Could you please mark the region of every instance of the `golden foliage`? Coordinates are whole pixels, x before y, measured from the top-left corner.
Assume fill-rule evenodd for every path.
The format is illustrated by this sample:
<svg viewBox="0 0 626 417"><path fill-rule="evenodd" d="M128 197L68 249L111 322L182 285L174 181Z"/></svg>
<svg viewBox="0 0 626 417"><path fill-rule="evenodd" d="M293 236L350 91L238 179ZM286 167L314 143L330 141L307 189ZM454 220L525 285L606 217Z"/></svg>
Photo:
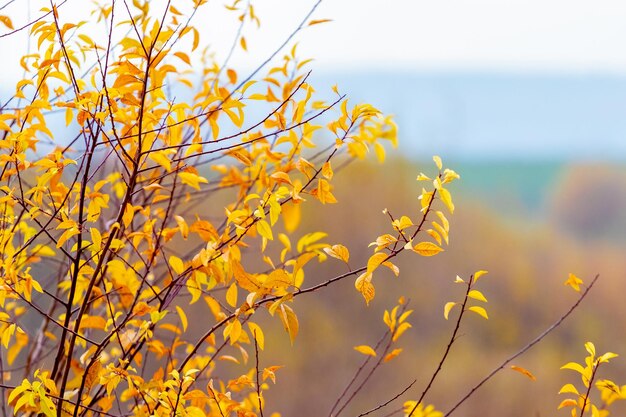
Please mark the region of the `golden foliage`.
<svg viewBox="0 0 626 417"><path fill-rule="evenodd" d="M300 232L301 206L316 200L322 204L337 204L333 183L343 163L372 153L381 163L387 154L383 143L397 144L397 129L393 120L368 103L351 105L335 86L330 102L309 83L308 59L301 58L294 45L281 61L271 59L248 74L230 66L230 53L248 51L244 24L262 25L252 3L235 0L226 5L226 14L241 25L227 58L217 59L201 36L199 15L205 11L207 0L167 2L166 9L145 0L94 4L92 21L67 22L61 5L42 9L43 16L10 33L26 29L36 48L19 61L25 73L0 113L0 341L8 364L23 374L18 385L16 372L3 374L4 399L15 414L71 415L198 416L263 416L267 379L275 383L279 365L261 367L259 355L270 343L263 330L269 316L279 320L293 345L297 340L301 322L294 308L298 298L350 277L368 305L375 299L374 275L388 270L397 277L400 269L391 261L405 251L429 257L441 253L449 242L450 224L442 209L453 215L455 208L448 185L461 177L434 157L436 173L416 177L424 185L413 214L395 217L385 209L389 231L373 240L374 252L358 267L344 244L326 244L326 231ZM374 365L359 390L379 366L400 356L399 338L412 328L405 297L382 317L387 330L380 344L354 347ZM465 310L488 318L485 308L467 302L488 302L482 292L472 287L485 271L478 271L468 282L464 302L448 302L443 309L446 320L454 306L462 305L451 346ZM349 271L320 280L310 275L310 262L330 259L340 260ZM597 358L588 344L591 359L586 365L568 364L564 368L579 371L590 386L596 366L616 356L608 353ZM407 415L436 417L443 414L419 401L405 403ZM602 381L603 397L607 403L622 394L610 381ZM306 17L297 30L331 21ZM103 38L92 38L97 22L107 29ZM0 21L10 31L18 24L3 14ZM579 291L581 282L573 274L566 284ZM58 128L57 112L62 115L65 126ZM225 363L237 370L230 378ZM35 320L39 330L27 332Z"/></svg>

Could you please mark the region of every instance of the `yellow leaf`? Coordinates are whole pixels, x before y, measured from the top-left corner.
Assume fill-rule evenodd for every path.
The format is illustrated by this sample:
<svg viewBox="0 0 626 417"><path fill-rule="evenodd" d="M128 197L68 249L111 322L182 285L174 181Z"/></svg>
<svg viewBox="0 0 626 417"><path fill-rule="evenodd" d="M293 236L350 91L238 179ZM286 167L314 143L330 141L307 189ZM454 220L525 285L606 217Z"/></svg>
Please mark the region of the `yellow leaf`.
<svg viewBox="0 0 626 417"><path fill-rule="evenodd" d="M478 281L478 279L482 277L484 275L488 273L488 271L482 270L475 272L473 276L473 281L474 283Z"/></svg>
<svg viewBox="0 0 626 417"><path fill-rule="evenodd" d="M580 292L580 285L584 282L575 275L571 273L570 272L568 278L565 282L564 285L569 286L575 290L575 291Z"/></svg>
<svg viewBox="0 0 626 417"><path fill-rule="evenodd" d="M150 312L150 321L155 324L161 320L168 314L168 310L160 311L154 310Z"/></svg>
<svg viewBox="0 0 626 417"><path fill-rule="evenodd" d="M230 355L222 355L218 357L218 361L219 360L230 362L237 364L240 364L239 360L236 358Z"/></svg>
<svg viewBox="0 0 626 417"><path fill-rule="evenodd" d="M383 234L385 235L378 236L375 242L369 243L368 247L376 245L376 251L378 251L382 249L384 249L394 244L397 240L395 237L389 234Z"/></svg>
<svg viewBox="0 0 626 417"><path fill-rule="evenodd" d="M453 302L447 302L444 307L444 317L447 321L451 310L457 303Z"/></svg>
<svg viewBox="0 0 626 417"><path fill-rule="evenodd" d="M298 227L300 223L301 219L301 211L300 204L295 204L291 202L282 205L282 216L285 229L288 233L295 231Z"/></svg>
<svg viewBox="0 0 626 417"><path fill-rule="evenodd" d="M149 158L156 163L167 170L167 172L172 172L171 161L170 159L165 151L160 151L158 152L152 152L149 154Z"/></svg>
<svg viewBox="0 0 626 417"><path fill-rule="evenodd" d="M189 228L185 221L183 217L178 215L175 215L174 217L177 224L179 228L181 235L183 239L187 239L189 231Z"/></svg>
<svg viewBox="0 0 626 417"><path fill-rule="evenodd" d="M598 359L599 363L608 362L609 360L619 356L618 354L611 352L607 352L599 357Z"/></svg>
<svg viewBox="0 0 626 417"><path fill-rule="evenodd" d="M264 350L264 335L262 330L260 326L253 322L248 322L248 326L252 334L258 345L261 350Z"/></svg>
<svg viewBox="0 0 626 417"><path fill-rule="evenodd" d="M326 203L332 204L338 202L334 196L331 191L331 186L326 179L318 179L318 187L314 191L314 193L322 204L328 204Z"/></svg>
<svg viewBox="0 0 626 417"><path fill-rule="evenodd" d="M273 236L271 228L267 222L267 221L263 220L259 220L257 223L257 230L259 234L269 240L273 240Z"/></svg>
<svg viewBox="0 0 626 417"><path fill-rule="evenodd" d="M205 220L197 220L189 226L189 231L193 233L197 233L206 243L214 239L217 239L218 235L217 231L212 224Z"/></svg>
<svg viewBox="0 0 626 417"><path fill-rule="evenodd" d="M181 307L177 305L176 308L177 311L180 318L183 329L183 331L186 331L188 326L188 320L186 315L184 311Z"/></svg>
<svg viewBox="0 0 626 417"><path fill-rule="evenodd" d="M443 188L441 188L440 190L439 188L440 197L442 201L446 206L451 214L453 214L455 207L452 201L452 199L451 195L449 191Z"/></svg>
<svg viewBox="0 0 626 417"><path fill-rule="evenodd" d="M444 250L442 248L433 243L429 242L421 242L414 246L413 250L422 256L433 256Z"/></svg>
<svg viewBox="0 0 626 417"><path fill-rule="evenodd" d="M470 290L467 297L472 298L480 301L487 302L487 300L481 292L477 290Z"/></svg>
<svg viewBox="0 0 626 417"><path fill-rule="evenodd" d="M442 226L437 223L438 222L433 221L432 224L433 226L436 230L443 238L445 240L446 244L449 244L449 238L448 231ZM438 242L441 246L441 242L439 239Z"/></svg>
<svg viewBox="0 0 626 417"><path fill-rule="evenodd" d="M376 157L380 163L386 162L385 161L385 155L386 157L385 151L385 147L381 144L378 142L374 142L374 152L376 153Z"/></svg>
<svg viewBox="0 0 626 417"><path fill-rule="evenodd" d="M400 323L393 335L392 340L393 342L397 341L402 334L407 330L413 326L409 322Z"/></svg>
<svg viewBox="0 0 626 417"><path fill-rule="evenodd" d="M291 276L283 269L276 269L270 273L263 285L267 288L286 288L294 284Z"/></svg>
<svg viewBox="0 0 626 417"><path fill-rule="evenodd" d="M247 44L245 39L246 38L242 36L240 40L240 44L243 50L247 51Z"/></svg>
<svg viewBox="0 0 626 417"><path fill-rule="evenodd" d="M400 323L404 322L409 315L412 314L413 310L410 310L406 311L399 317L398 322L399 323ZM403 300L399 300L399 304L403 304L405 303L401 302Z"/></svg>
<svg viewBox="0 0 626 417"><path fill-rule="evenodd" d="M159 325L159 329L163 329L173 333L174 334L178 335L182 334L182 332L178 326L174 324L170 323L164 323ZM159 343L161 342L157 342L155 343Z"/></svg>
<svg viewBox="0 0 626 417"><path fill-rule="evenodd" d="M94 383L98 380L99 372L101 368L101 363L99 358L96 358L91 364L88 368L86 373L85 380L85 388L86 392L89 392L93 386Z"/></svg>
<svg viewBox="0 0 626 417"><path fill-rule="evenodd" d="M512 364L511 369L524 375L533 381L537 380L536 379L536 378L531 372L526 369L519 366L513 365Z"/></svg>
<svg viewBox="0 0 626 417"><path fill-rule="evenodd" d="M80 233L78 229L79 228L73 227L66 229L65 231L58 239L56 247L59 248L69 239L74 236Z"/></svg>
<svg viewBox="0 0 626 417"><path fill-rule="evenodd" d="M173 255L172 254L169 258L169 263L172 268L176 274L180 275L184 270L184 265L183 261L179 258Z"/></svg>
<svg viewBox="0 0 626 417"><path fill-rule="evenodd" d="M317 256L315 253L304 253L298 257L293 269L292 274L295 278L297 275L300 271L309 261ZM296 284L297 287L300 284Z"/></svg>
<svg viewBox="0 0 626 417"><path fill-rule="evenodd" d="M355 283L355 287L362 295L365 299L367 305L375 296L375 287L371 284L372 274L367 272L362 274L356 279Z"/></svg>
<svg viewBox="0 0 626 417"><path fill-rule="evenodd" d="M383 322L388 326L391 331L393 331L395 324L396 323L392 323L391 317L389 311L385 309L383 317Z"/></svg>
<svg viewBox="0 0 626 417"><path fill-rule="evenodd" d="M56 252L48 246L40 244L38 244L33 247L32 252L38 256L46 256L51 257L56 255ZM95 228L91 228L90 231L96 230ZM92 237L92 243L96 244L94 243ZM92 236L93 238L93 233Z"/></svg>
<svg viewBox="0 0 626 417"><path fill-rule="evenodd" d="M228 289L226 293L226 300L228 304L232 307L237 307L238 289L236 283L232 283Z"/></svg>
<svg viewBox="0 0 626 417"><path fill-rule="evenodd" d="M262 375L263 381L267 380L268 378L272 380L273 383L275 383L275 371L283 367L284 366L272 366L268 368L264 368L263 371ZM272 414L273 417L276 414Z"/></svg>
<svg viewBox="0 0 626 417"><path fill-rule="evenodd" d="M387 260L388 256L387 254L380 252L373 254L368 260L367 265L367 272L371 274L373 271L377 269L380 264Z"/></svg>
<svg viewBox="0 0 626 417"><path fill-rule="evenodd" d="M486 319L488 319L488 316L486 311L483 307L477 306L471 306L473 307L469 307L469 310L478 314Z"/></svg>
<svg viewBox="0 0 626 417"><path fill-rule="evenodd" d="M192 28L193 38L192 51L195 51L197 48L199 44L199 33L197 29L193 27Z"/></svg>
<svg viewBox="0 0 626 417"><path fill-rule="evenodd" d="M573 362L570 362L560 367L561 370L566 369L572 370L577 372L583 375L586 373L585 368L581 365L577 363Z"/></svg>
<svg viewBox="0 0 626 417"><path fill-rule="evenodd" d="M377 355L374 349L367 345L360 345L354 347L355 350L365 355L373 356L373 357L377 356Z"/></svg>
<svg viewBox="0 0 626 417"><path fill-rule="evenodd" d="M5 349L8 348L9 343L14 333L16 328L16 325L17 324L13 323L7 327L2 333L1 342Z"/></svg>
<svg viewBox="0 0 626 417"><path fill-rule="evenodd" d="M449 183L457 179L460 179L460 175L458 174L454 171L450 169L445 169L444 172L444 178L443 183Z"/></svg>
<svg viewBox="0 0 626 417"><path fill-rule="evenodd" d="M577 407L578 405L577 401L576 401L572 399L565 399L559 404L558 409L560 409L566 407Z"/></svg>
<svg viewBox="0 0 626 417"><path fill-rule="evenodd" d="M198 407L194 406L187 406L189 407L185 407L185 412L186 416L191 417L205 417L206 415L203 410Z"/></svg>
<svg viewBox="0 0 626 417"><path fill-rule="evenodd" d="M398 267L396 265L389 261L385 261L387 262L383 262L382 265L387 267L393 272L396 277L399 276L400 271Z"/></svg>
<svg viewBox="0 0 626 417"><path fill-rule="evenodd" d="M65 113L65 123L67 128L71 123L73 120L74 115L74 111L71 108L67 107Z"/></svg>
<svg viewBox="0 0 626 417"><path fill-rule="evenodd" d="M231 345L234 345L239 339L242 333L242 327L240 322L236 317L225 327L224 332L224 337L226 338L228 337Z"/></svg>
<svg viewBox="0 0 626 417"><path fill-rule="evenodd" d="M137 316L141 316L149 313L154 310L145 302L141 301L136 304L132 311L133 315Z"/></svg>
<svg viewBox="0 0 626 417"><path fill-rule="evenodd" d="M436 240L439 245L442 245L442 239L440 234L436 231L432 229L428 229L430 230L427 230L427 233ZM446 243L448 243L447 241Z"/></svg>
<svg viewBox="0 0 626 417"><path fill-rule="evenodd" d="M102 239L100 231L96 228L90 228L90 233L92 241L93 247L94 245L94 250L92 251L96 252L100 251L102 244Z"/></svg>
<svg viewBox="0 0 626 417"><path fill-rule="evenodd" d="M330 162L325 162L322 168L322 175L329 180L331 180L333 177L333 170L332 170Z"/></svg>
<svg viewBox="0 0 626 417"><path fill-rule="evenodd" d="M280 317L282 322L285 329L288 333L290 338L291 343L293 344L298 333L299 325L297 317L292 309L288 305L281 304L278 310L280 313Z"/></svg>
<svg viewBox="0 0 626 417"><path fill-rule="evenodd" d="M228 155L236 159L244 165L249 166L253 165L252 164L251 154L244 149L238 148L232 150L228 152ZM235 125L239 125L240 120L239 120L237 115L233 111L228 111L227 114L231 119Z"/></svg>
<svg viewBox="0 0 626 417"><path fill-rule="evenodd" d="M124 248L125 244L123 243L125 242L120 239L113 239L111 245L110 244L110 249L114 252L116 252Z"/></svg>
<svg viewBox="0 0 626 417"><path fill-rule="evenodd" d="M271 174L270 177L275 180L279 183L285 183L292 184L292 182L289 176L286 172L280 171L278 171Z"/></svg>
<svg viewBox="0 0 626 417"><path fill-rule="evenodd" d="M349 257L349 253L348 249L344 246L340 244L336 244L329 248L328 247L324 248L323 249L328 255L332 257L343 261L347 263L348 263Z"/></svg>
<svg viewBox="0 0 626 417"><path fill-rule="evenodd" d="M208 183L208 180L194 173L190 172L179 172L178 175L182 183L188 185L196 190L200 190L199 183Z"/></svg>
<svg viewBox="0 0 626 417"><path fill-rule="evenodd" d="M401 230L402 230L411 226L413 226L413 223L409 217L405 216L400 216L402 217L398 220L396 219L392 224L396 229Z"/></svg>
<svg viewBox="0 0 626 417"><path fill-rule="evenodd" d="M560 394L563 393L572 393L578 395L579 395L579 393L575 386L572 384L568 383L563 386L558 393Z"/></svg>
<svg viewBox="0 0 626 417"><path fill-rule="evenodd" d="M449 222L442 211L436 211L436 213L439 218L440 219L444 229L446 232L449 231Z"/></svg>
<svg viewBox="0 0 626 417"><path fill-rule="evenodd" d="M442 168L442 161L440 157L436 155L434 157L433 155L433 160L435 163L438 169L441 170Z"/></svg>

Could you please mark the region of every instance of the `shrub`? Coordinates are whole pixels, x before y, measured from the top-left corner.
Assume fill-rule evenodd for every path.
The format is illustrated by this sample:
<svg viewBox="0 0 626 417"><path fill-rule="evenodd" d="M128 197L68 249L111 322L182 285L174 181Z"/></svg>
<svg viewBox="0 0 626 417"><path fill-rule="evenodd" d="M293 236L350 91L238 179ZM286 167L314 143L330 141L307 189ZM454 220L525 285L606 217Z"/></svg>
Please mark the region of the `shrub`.
<svg viewBox="0 0 626 417"><path fill-rule="evenodd" d="M383 266L398 275L393 259L406 251L433 257L448 244L449 222L454 206L448 185L459 177L435 156L435 174L417 176L425 185L420 197L421 211L410 216L384 213L389 219L389 233L376 237L367 264L355 266L345 245L325 243L325 232L299 234L300 206L310 200L333 204L333 171L350 160L364 158L371 150L383 161L386 141L396 144L396 126L370 104L351 105L338 88L320 97L309 82L308 60L300 58L294 45L278 63L275 58L301 29L324 22L307 15L287 41L253 71L245 75L228 64L233 51L248 49L241 29L222 62L203 47L198 26L206 0L153 3L137 0L97 5L90 21L72 22L64 18L65 3L43 10L36 20L15 26L10 16L2 16L4 44L26 30L37 51L22 56L23 78L16 83L14 96L1 103L1 269L0 305L2 354L0 383L4 414L84 415L189 416L264 415L264 396L281 367L259 365L266 339L260 319L269 315L280 321L293 342L300 328L297 310L297 299L349 278L368 304L375 297L374 274ZM399 339L409 328L411 311L403 298L383 316L387 329L379 344L354 347L366 358L332 408L331 415L339 415L382 365L400 354ZM442 414L423 401L455 343L464 314L474 313L487 319L484 294L475 286L485 270L455 281L465 287L465 296L444 306L445 317L456 313L454 331L438 365L418 400L405 402L405 415L434 417ZM320 280L307 274L309 262L333 259L346 271ZM243 26L260 23L252 5L238 0L226 8ZM586 345L591 357L586 366L566 365L582 374L589 388L598 365L613 357L611 353L596 358L592 345ZM493 375L539 341L574 310L578 302L556 324L493 371L458 403L462 402ZM590 407L589 396L568 385L563 391L580 396L561 404L583 412ZM622 395L614 384L602 380L602 397L606 404ZM385 393L374 412L400 399L416 380L400 393ZM581 283L573 276L568 282L578 290ZM514 365L514 369L532 377L528 371Z"/></svg>

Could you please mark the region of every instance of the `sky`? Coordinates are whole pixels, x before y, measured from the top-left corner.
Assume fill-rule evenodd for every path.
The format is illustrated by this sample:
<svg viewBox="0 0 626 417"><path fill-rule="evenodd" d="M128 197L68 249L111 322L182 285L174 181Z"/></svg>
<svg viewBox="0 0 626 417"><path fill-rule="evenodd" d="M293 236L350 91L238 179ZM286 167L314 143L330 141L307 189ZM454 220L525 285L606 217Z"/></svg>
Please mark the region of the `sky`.
<svg viewBox="0 0 626 417"><path fill-rule="evenodd" d="M297 36L302 55L316 58L314 67L325 71L382 69L407 71L429 69L458 71L471 70L504 71L626 73L626 1L619 0L322 0L315 11L313 19L334 19L329 23L308 27ZM258 30L250 24L243 29L252 53L235 52L232 62L238 66L249 66L268 54L288 36L317 1L313 0L251 0L263 24ZM195 21L215 48L225 54L236 30L232 17L224 18L224 0L210 0L208 5ZM49 0L1 0L0 5L10 3L0 14L12 15L16 27L27 21L26 12L30 3L30 16L38 16L40 7L49 5ZM67 20L84 18L86 0L67 0L60 13ZM17 57L20 50L16 45L25 44L25 37L14 36L0 40L0 51L4 57ZM149 3L156 9L163 5L164 0L154 0ZM2 72L19 71L14 64ZM186 4L191 0L179 0L176 4ZM0 34L7 30L1 27Z"/></svg>
<svg viewBox="0 0 626 417"><path fill-rule="evenodd" d="M341 67L355 68L414 69L486 70L572 72L626 72L626 2L621 0L396 0L324 0L315 12L315 18L333 18L333 22L307 32L302 40L303 50L316 57L321 66L326 68ZM267 17L270 32L284 31L293 26L293 16L301 15L313 1L262 0L258 2L260 14Z"/></svg>
<svg viewBox="0 0 626 417"><path fill-rule="evenodd" d="M248 52L236 47L229 66L246 75L281 45L315 6L314 14L308 19L333 19L327 23L305 27L296 36L299 58L315 58L308 68L313 69L313 76L347 88L352 98L374 103L387 113L395 114L409 151L421 155L448 150L467 155L516 155L521 151L537 156L560 157L569 153L596 158L624 155L626 125L626 0L321 0L250 0L261 20L261 28L248 22L242 29L248 45ZM238 29L237 14L229 14L224 7L226 0L210 0L192 22L201 32L220 62L226 57ZM3 58L0 90L7 91L22 76L18 58L26 51L27 31L0 39L0 54ZM10 15L16 28L41 15L40 8L49 5L49 0L0 0L0 15ZM87 0L67 0L59 10L61 23L89 20ZM102 23L89 28L91 38L102 39L106 26ZM163 10L166 0L150 0L154 12ZM117 0L117 18L126 18L122 0ZM173 0L172 4L182 9L193 0ZM424 79L410 78L419 73L427 74ZM478 74L477 78L464 79L467 74ZM447 73L456 74L457 78L445 78ZM8 30L0 26L0 35ZM533 80L535 74L545 78Z"/></svg>

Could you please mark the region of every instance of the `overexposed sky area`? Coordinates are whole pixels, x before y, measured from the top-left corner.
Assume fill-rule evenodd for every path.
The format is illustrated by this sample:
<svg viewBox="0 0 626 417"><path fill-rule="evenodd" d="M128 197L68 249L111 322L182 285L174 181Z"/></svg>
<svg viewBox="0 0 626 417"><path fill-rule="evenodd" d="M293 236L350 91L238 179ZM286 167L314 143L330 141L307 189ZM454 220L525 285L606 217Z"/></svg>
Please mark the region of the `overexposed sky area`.
<svg viewBox="0 0 626 417"><path fill-rule="evenodd" d="M626 73L626 0L323 0L313 15L313 19L333 18L331 23L309 27L298 36L301 55L316 58L314 68L322 70L388 69L408 71L416 69L459 70L578 72ZM251 0L263 24L260 30L249 24L244 30L252 54L237 50L231 62L237 66L251 66L274 48L293 30L316 2L312 0ZM218 53L225 54L237 27L231 14L224 18L224 0L210 0L208 6L196 17L195 24L203 31ZM9 3L0 13L12 16L16 28L26 22L26 11L30 3L30 18L40 15L39 8L51 4L41 0L0 0L0 6ZM0 39L0 52L5 59L23 53L24 37L12 36ZM68 0L59 11L66 21L76 18L89 7L88 0ZM150 1L153 10L162 9L163 0ZM192 0L177 0L173 4L188 5ZM13 66L4 66L5 75L13 71ZM118 0L118 13L122 14L122 1ZM8 30L1 27L0 35Z"/></svg>
<svg viewBox="0 0 626 417"><path fill-rule="evenodd" d="M625 72L626 68L626 1L619 0L388 0L324 0L316 14L320 17L329 17L335 20L311 36L305 38L302 43L325 65L357 66L361 65L388 68L408 68L469 69ZM259 1L277 9L285 1ZM311 2L293 1L299 4Z"/></svg>

